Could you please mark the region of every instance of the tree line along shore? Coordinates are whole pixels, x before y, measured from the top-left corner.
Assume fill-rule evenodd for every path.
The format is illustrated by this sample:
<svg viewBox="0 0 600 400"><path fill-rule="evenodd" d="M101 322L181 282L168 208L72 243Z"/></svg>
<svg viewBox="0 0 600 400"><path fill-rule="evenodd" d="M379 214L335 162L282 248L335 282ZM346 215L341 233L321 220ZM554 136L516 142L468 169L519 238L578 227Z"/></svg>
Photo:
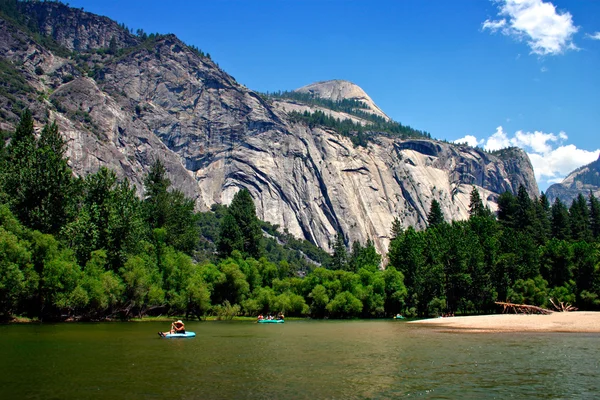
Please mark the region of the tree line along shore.
<svg viewBox="0 0 600 400"><path fill-rule="evenodd" d="M56 124L49 123L36 136L30 112L25 111L15 131L6 133L0 149L0 319L10 320L18 316L40 320L78 320L129 319L144 316L171 315L224 318L282 312L287 316L322 318L378 318L402 314L409 317L423 317L454 313L465 315L499 312L495 300L549 307L549 299L574 305L581 310L597 310L600 305L600 255L598 246L600 233L600 205L593 195L578 197L569 207L557 200L551 206L544 195L531 199L523 187L515 195L507 191L499 197L497 215L484 206L476 189L472 188L469 220L446 222L437 201L432 202L426 230L418 231L395 220L385 268L380 270L381 258L371 242L347 244L343 232L332 238L332 255L306 241L302 241L257 218L252 197L247 190L239 190L229 206L216 205L208 212L194 212L194 202L172 187L162 163L156 159L145 178L142 199L136 195L136 188L106 168L84 177L74 177L65 157L66 146Z"/></svg>

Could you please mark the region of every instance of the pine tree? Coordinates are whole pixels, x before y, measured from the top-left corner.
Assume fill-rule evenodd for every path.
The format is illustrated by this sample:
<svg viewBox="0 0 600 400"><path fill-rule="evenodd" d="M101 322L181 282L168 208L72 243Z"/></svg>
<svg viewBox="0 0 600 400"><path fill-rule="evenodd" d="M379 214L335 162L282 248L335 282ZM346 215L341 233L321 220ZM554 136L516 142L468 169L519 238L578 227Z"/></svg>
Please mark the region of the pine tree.
<svg viewBox="0 0 600 400"><path fill-rule="evenodd" d="M348 256L345 242L343 234L338 232L334 238L333 247L333 253L332 257L330 261L329 269L338 270L348 270Z"/></svg>
<svg viewBox="0 0 600 400"><path fill-rule="evenodd" d="M516 199L517 204L514 225L518 230L530 232L532 229L535 217L535 213L533 203L530 198L524 186L520 184L518 191Z"/></svg>
<svg viewBox="0 0 600 400"><path fill-rule="evenodd" d="M481 217L486 216L487 212L486 208L484 206L481 198L479 192L475 186L473 186L470 196L469 213L470 217Z"/></svg>
<svg viewBox="0 0 600 400"><path fill-rule="evenodd" d="M152 166L144 181L145 191L145 198L143 203L144 215L151 232L155 229L165 229L166 236L165 238L166 244L191 255L199 240L199 229L196 223L198 217L195 213L193 200L186 198L182 192L178 190L168 191L171 183L166 176L166 170L161 161L157 160Z"/></svg>
<svg viewBox="0 0 600 400"><path fill-rule="evenodd" d="M428 223L428 227L432 228L445 222L443 214L440 205L438 201L434 199L431 204L431 205L427 220Z"/></svg>
<svg viewBox="0 0 600 400"><path fill-rule="evenodd" d="M358 272L362 267L372 272L377 271L380 263L381 263L381 256L377 253L372 240L368 239L366 244L364 247L357 241L353 241L352 250L348 264L349 268L348 269L353 272Z"/></svg>
<svg viewBox="0 0 600 400"><path fill-rule="evenodd" d="M232 216L236 223L243 239L243 243L242 252L248 256L258 259L262 253L262 231L260 226L260 222L257 217L254 203L249 191L246 189L241 189L234 197L228 209L228 213ZM225 239L233 243L237 243L237 234L233 234L236 230L228 226L229 232L221 231L221 237L224 233L226 235ZM228 237L227 235L233 235Z"/></svg>
<svg viewBox="0 0 600 400"><path fill-rule="evenodd" d="M590 226L590 214L585 197L580 193L577 198L573 200L572 204L569 210L569 216L571 231L571 239L578 241L590 241L592 237L592 232Z"/></svg>
<svg viewBox="0 0 600 400"><path fill-rule="evenodd" d="M534 204L535 218L532 233L535 238L537 243L541 245L545 244L547 240L551 233L550 218L550 207L549 202L545 194L542 192L540 197Z"/></svg>
<svg viewBox="0 0 600 400"><path fill-rule="evenodd" d="M396 217L395 217L392 223L391 234L391 236L390 240L393 240L398 237L402 235L404 231L404 229L400 220Z"/></svg>
<svg viewBox="0 0 600 400"><path fill-rule="evenodd" d="M145 197L143 203L144 212L145 218L149 225L150 229L162 228L167 221L169 210L169 198L168 189L171 184L170 180L166 177L166 168L159 158L153 164L149 172L144 180Z"/></svg>
<svg viewBox="0 0 600 400"><path fill-rule="evenodd" d="M557 198L551 208L551 233L552 237L561 240L568 240L570 237L570 228L569 213L566 207L559 198Z"/></svg>
<svg viewBox="0 0 600 400"><path fill-rule="evenodd" d="M114 55L117 53L118 49L116 38L113 36L110 41L109 44L108 53L112 55Z"/></svg>
<svg viewBox="0 0 600 400"><path fill-rule="evenodd" d="M231 213L227 212L222 220L217 243L217 249L220 257L225 258L231 255L231 253L235 250L243 252L244 248L244 238L235 218Z"/></svg>
<svg viewBox="0 0 600 400"><path fill-rule="evenodd" d="M73 178L65 156L66 150L66 144L58 130L58 126L54 123L45 125L37 141L34 135L33 120L30 112L26 110L23 114L12 140L7 149L6 167L3 172L3 182L4 190L8 196L10 206L21 222L30 228L39 230L44 233L56 234L67 221L70 202L72 198Z"/></svg>
<svg viewBox="0 0 600 400"><path fill-rule="evenodd" d="M20 121L13 135L10 143L6 149L6 158L1 170L3 191L6 195L7 199L12 211L22 223L28 226L29 222L28 210L32 208L31 200L28 195L27 191L29 187L33 185L33 178L31 168L35 161L35 139L32 115L28 108L22 114Z"/></svg>
<svg viewBox="0 0 600 400"><path fill-rule="evenodd" d="M499 196L498 201L498 220L503 226L508 227L515 227L515 223L518 206L517 200L515 196L510 192L506 191Z"/></svg>
<svg viewBox="0 0 600 400"><path fill-rule="evenodd" d="M600 202L594 195L590 190L589 199L590 219L590 223L593 236L596 239L600 238Z"/></svg>

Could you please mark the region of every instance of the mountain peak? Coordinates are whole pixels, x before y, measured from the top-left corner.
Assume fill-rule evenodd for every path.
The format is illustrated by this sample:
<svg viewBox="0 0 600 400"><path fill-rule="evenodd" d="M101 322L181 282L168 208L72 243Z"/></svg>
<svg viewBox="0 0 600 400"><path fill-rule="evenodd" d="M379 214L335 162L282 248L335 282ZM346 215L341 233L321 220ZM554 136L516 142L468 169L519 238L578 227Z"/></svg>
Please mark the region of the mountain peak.
<svg viewBox="0 0 600 400"><path fill-rule="evenodd" d="M356 100L362 102L368 107L365 111L369 112L382 117L387 120L391 119L379 108L365 91L359 86L349 81L345 80L335 79L336 80L321 81L304 86L295 90L296 92L305 93L310 93L317 97L334 101L349 100Z"/></svg>
<svg viewBox="0 0 600 400"><path fill-rule="evenodd" d="M554 201L558 197L565 203L569 205L580 193L586 195L591 192L596 196L600 196L600 154L598 159L571 172L562 182L551 185L546 191L546 195L550 201Z"/></svg>

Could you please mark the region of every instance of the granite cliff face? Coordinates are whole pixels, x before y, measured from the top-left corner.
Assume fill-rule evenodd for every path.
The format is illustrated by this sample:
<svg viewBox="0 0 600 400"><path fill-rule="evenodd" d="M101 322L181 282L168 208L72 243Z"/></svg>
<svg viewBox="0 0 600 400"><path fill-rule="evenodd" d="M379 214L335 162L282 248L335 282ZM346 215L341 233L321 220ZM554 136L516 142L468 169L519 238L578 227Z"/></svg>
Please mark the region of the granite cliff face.
<svg viewBox="0 0 600 400"><path fill-rule="evenodd" d="M44 35L51 37L67 49L73 51L85 51L109 48L111 40L114 40L116 48L121 48L138 45L140 40L121 27L114 21L108 18L89 13L85 13L78 9L71 8L61 3L43 2L28 2L23 4L24 10L28 25L35 25L38 31Z"/></svg>
<svg viewBox="0 0 600 400"><path fill-rule="evenodd" d="M239 84L212 61L184 44L171 34L142 42L108 19L71 9L63 13L55 10L53 4L36 3L35 7L49 7L39 25L62 46L80 51L64 58L37 43L12 23L0 20L0 52L8 70L24 79L26 91L9 95L0 91L0 100L7 111L0 115L5 130L15 125L19 104L31 106L38 121L57 120L68 142L70 162L76 174L86 174L106 165L141 188L144 174L155 159L164 160L173 185L195 199L198 209L205 210L215 203L229 203L240 187L249 189L255 201L259 217L282 227L327 249L336 230L342 232L348 242L372 238L380 252L386 253L393 219L397 216L404 224L423 228L432 199L438 200L447 219L466 219L471 188L476 185L486 203L495 209L498 195L507 190L514 192L522 184L533 197L538 191L529 159L524 152L517 150L494 155L469 147L425 139L396 139L373 133L367 147L354 147L349 139L329 129L292 121L283 108ZM107 47L118 30L121 51L116 54L88 50ZM345 93L347 81L328 82L330 93Z"/></svg>
<svg viewBox="0 0 600 400"><path fill-rule="evenodd" d="M356 100L363 103L368 107L364 111L368 112L381 117L387 120L391 120L374 102L362 88L351 82L343 80L330 80L328 81L318 82L304 86L295 90L296 92L305 93L309 93L321 98L334 101L349 100Z"/></svg>
<svg viewBox="0 0 600 400"><path fill-rule="evenodd" d="M569 207L573 201L580 193L587 197L591 191L596 198L600 197L600 156L597 160L585 166L579 168L569 174L561 183L553 184L547 189L546 194L550 202L554 202L556 198L561 198L559 199Z"/></svg>

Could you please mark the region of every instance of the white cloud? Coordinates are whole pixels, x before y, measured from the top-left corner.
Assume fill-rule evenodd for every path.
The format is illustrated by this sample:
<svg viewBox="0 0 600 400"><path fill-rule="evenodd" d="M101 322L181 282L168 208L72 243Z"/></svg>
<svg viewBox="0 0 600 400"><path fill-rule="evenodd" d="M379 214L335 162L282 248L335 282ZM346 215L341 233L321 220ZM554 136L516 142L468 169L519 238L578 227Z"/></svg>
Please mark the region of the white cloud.
<svg viewBox="0 0 600 400"><path fill-rule="evenodd" d="M488 19L489 20L484 21L483 25L483 29L489 29L493 31L494 32L506 26L506 20L504 19L496 21L492 21Z"/></svg>
<svg viewBox="0 0 600 400"><path fill-rule="evenodd" d="M556 142L560 139L554 133L545 133L540 131L530 132L517 131L514 138L510 140L512 145L527 149L528 148L532 149L534 153L547 153L551 151L553 147L547 142ZM560 132L565 136L564 132Z"/></svg>
<svg viewBox="0 0 600 400"><path fill-rule="evenodd" d="M554 55L561 54L568 49L577 49L572 39L579 28L573 24L572 15L568 12L557 12L556 8L552 3L539 0L496 0L499 6L498 16L502 19L483 21L482 30L488 29L492 32L500 31L504 35L512 37L518 40L526 40L533 54L544 55Z"/></svg>
<svg viewBox="0 0 600 400"><path fill-rule="evenodd" d="M466 142L470 145L482 145L485 150L491 151L513 146L521 148L527 152L533 166L536 179L543 190L550 184L562 181L565 176L577 168L595 161L600 153L600 149L590 151L578 148L572 144L562 144L568 139L568 135L562 131L557 134L538 131L531 132L517 131L510 137L500 125L493 134L486 139L478 140L474 135L468 135L454 142Z"/></svg>
<svg viewBox="0 0 600 400"><path fill-rule="evenodd" d="M560 182L568 174L577 168L595 161L598 157L600 150L590 151L579 149L572 144L561 146L548 152L543 154L535 153L528 153L533 166L537 181L546 181L550 183Z"/></svg>
<svg viewBox="0 0 600 400"><path fill-rule="evenodd" d="M483 139L479 141L478 141L476 137L472 135L466 135L465 137L454 140L454 143L461 144L466 144L472 147L475 147L483 143L484 141Z"/></svg>
<svg viewBox="0 0 600 400"><path fill-rule="evenodd" d="M593 34L586 34L586 37L592 39L596 40L600 40L600 32L596 32Z"/></svg>
<svg viewBox="0 0 600 400"><path fill-rule="evenodd" d="M508 138L506 134L503 130L502 126L498 126L494 134L486 140L484 140L486 144L483 148L490 151L497 150L511 146L510 140Z"/></svg>

